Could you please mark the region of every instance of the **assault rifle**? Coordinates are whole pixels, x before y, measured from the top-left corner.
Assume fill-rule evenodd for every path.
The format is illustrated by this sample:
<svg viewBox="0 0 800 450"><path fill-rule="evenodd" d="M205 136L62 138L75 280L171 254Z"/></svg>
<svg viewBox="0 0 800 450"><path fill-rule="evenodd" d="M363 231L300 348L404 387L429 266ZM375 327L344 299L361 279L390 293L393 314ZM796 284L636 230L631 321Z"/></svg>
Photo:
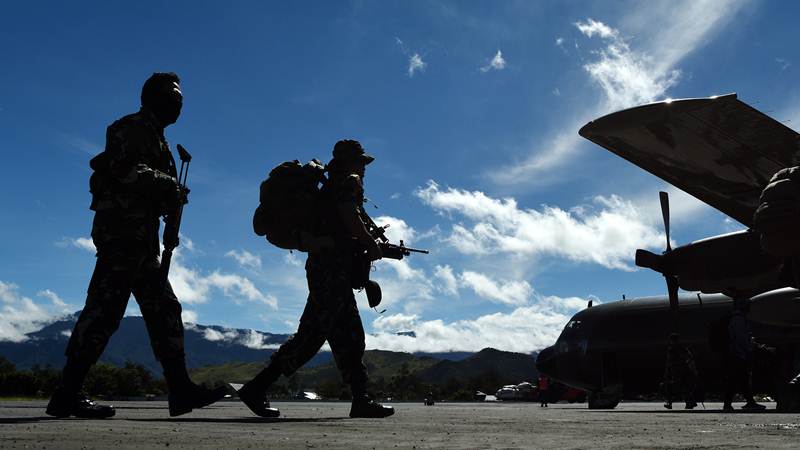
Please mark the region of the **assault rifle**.
<svg viewBox="0 0 800 450"><path fill-rule="evenodd" d="M383 258L402 260L404 256L410 256L411 253L416 253L429 254L428 250L419 249L407 247L404 244L403 240L400 240L400 244L398 245L385 242L380 242L379 245L381 249Z"/></svg>
<svg viewBox="0 0 800 450"><path fill-rule="evenodd" d="M184 202L179 200L179 205L176 210L166 216L163 237L163 249L161 257L160 274L160 279L163 287L167 287L168 277L173 251L178 245L178 240ZM178 144L177 148L181 162L180 170L178 178L179 187L184 194L187 190L187 183L189 164L191 160L191 156L182 145Z"/></svg>
<svg viewBox="0 0 800 450"><path fill-rule="evenodd" d="M403 240L400 240L400 245L391 244L385 233L385 231L390 225L378 226L368 214L364 213L363 215L369 232L371 236L379 241L379 246L381 249L383 257L386 258L398 260L402 260L404 256L410 256L411 253L416 253L429 254L429 250L418 249L405 246Z"/></svg>
<svg viewBox="0 0 800 450"><path fill-rule="evenodd" d="M400 245L391 244L385 232L389 225L378 226L366 212L362 210L362 219L366 226L368 231L372 237L378 241L378 244L381 249L383 258L402 260L404 256L408 256L412 253L416 253L429 254L428 250L405 247L403 240L400 240ZM355 266L354 275L351 281L355 289L365 289L368 301L370 307L375 308L381 303L382 297L382 293L378 283L369 279L369 274L372 266L369 260L356 258L354 261ZM387 310L378 311L379 315Z"/></svg>

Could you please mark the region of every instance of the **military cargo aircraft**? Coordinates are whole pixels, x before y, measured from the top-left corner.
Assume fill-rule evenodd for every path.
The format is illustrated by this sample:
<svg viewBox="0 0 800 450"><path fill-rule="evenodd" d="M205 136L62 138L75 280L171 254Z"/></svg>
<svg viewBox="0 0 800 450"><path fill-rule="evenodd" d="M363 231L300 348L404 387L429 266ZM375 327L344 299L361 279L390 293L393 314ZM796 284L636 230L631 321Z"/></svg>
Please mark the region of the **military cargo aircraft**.
<svg viewBox="0 0 800 450"><path fill-rule="evenodd" d="M566 384L589 391L589 408L614 408L623 396L656 391L664 373L668 336L674 332L694 354L700 376L700 388L706 392L722 391L722 359L714 344L714 336L732 312L734 299L749 302L753 336L758 342L776 348L776 353L757 362L754 372L754 390L773 393L780 403L789 393L785 383L795 374L795 350L800 342L800 293L782 268L783 261L762 251L758 235L750 229L761 193L774 173L781 169L800 165L800 135L730 94L700 99L670 100L619 111L590 122L580 130L579 134L712 206L745 226L745 230L704 239L672 249L669 236L669 201L665 192L660 195L667 249L659 255L643 250L636 251L636 265L657 271L666 278L667 296L625 300L589 307L577 313L566 326L555 344L539 353L537 364L539 371ZM679 290L700 292L692 295L678 295Z"/></svg>

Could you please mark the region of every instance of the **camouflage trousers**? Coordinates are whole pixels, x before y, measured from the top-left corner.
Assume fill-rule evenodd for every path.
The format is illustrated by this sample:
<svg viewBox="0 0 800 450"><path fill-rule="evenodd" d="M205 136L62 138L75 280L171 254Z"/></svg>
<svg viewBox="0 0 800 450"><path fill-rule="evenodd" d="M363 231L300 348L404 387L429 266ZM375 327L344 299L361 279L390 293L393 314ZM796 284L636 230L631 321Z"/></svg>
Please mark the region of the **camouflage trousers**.
<svg viewBox="0 0 800 450"><path fill-rule="evenodd" d="M184 357L184 331L181 316L181 307L168 281L163 290L159 277L160 267L157 255L138 240L117 240L101 242L95 238L97 249L97 261L89 286L85 305L72 332L66 351L66 355L79 361L91 364L98 360L112 335L117 330L124 315L132 292L138 303L145 322L155 356L159 361Z"/></svg>
<svg viewBox="0 0 800 450"><path fill-rule="evenodd" d="M353 386L354 391L365 389L367 378L367 372L362 360L365 349L365 336L356 301L351 287L350 274L351 266L348 258L330 254L319 255L310 254L306 263L309 296L296 333L279 348L271 357L271 365L277 365L283 375L289 376L311 359L327 340L330 346L337 366L342 376L343 381Z"/></svg>

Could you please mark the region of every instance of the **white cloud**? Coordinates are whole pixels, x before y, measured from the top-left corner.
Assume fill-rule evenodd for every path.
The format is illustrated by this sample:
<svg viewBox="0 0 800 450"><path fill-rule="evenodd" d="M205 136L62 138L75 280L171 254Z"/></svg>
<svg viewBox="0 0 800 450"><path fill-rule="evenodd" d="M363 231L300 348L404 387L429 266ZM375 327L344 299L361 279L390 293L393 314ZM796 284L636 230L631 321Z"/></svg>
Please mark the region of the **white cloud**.
<svg viewBox="0 0 800 450"><path fill-rule="evenodd" d="M299 267L303 266L303 261L293 252L289 252L285 255L284 259L287 263L293 266Z"/></svg>
<svg viewBox="0 0 800 450"><path fill-rule="evenodd" d="M380 216L374 219L375 223L380 226L389 225L386 229L386 235L392 243L398 244L400 240L403 240L406 245L411 245L417 236L417 231L402 219L389 216Z"/></svg>
<svg viewBox="0 0 800 450"><path fill-rule="evenodd" d="M553 344L572 314L586 306L587 299L574 298L564 299L552 296L538 299L535 304L517 308L509 313L497 313L481 316L473 320L461 320L447 323L441 320L421 320L417 315L397 314L382 316L373 321L374 333L367 335L367 348L409 352L477 351L487 347L491 347L507 351L526 353L536 351ZM416 337L402 336L395 334L400 331L414 331Z"/></svg>
<svg viewBox="0 0 800 450"><path fill-rule="evenodd" d="M521 209L513 198L494 199L479 191L468 191L451 188L443 189L431 180L427 187L419 189L415 194L426 204L442 213L457 213L472 222L472 226L460 224L453 225L451 235L444 239L454 248L464 254L482 255L504 253L518 255L530 255L545 254L562 256L574 261L595 263L610 268L631 270L631 260L637 248L661 248L665 239L660 229L652 225L658 221L643 215L641 208L629 201L616 196L595 198L592 204L566 210L544 205L541 210Z"/></svg>
<svg viewBox="0 0 800 450"><path fill-rule="evenodd" d="M775 58L775 62L781 67L781 71L783 71L787 69L787 68L791 66L791 62L788 60L784 58Z"/></svg>
<svg viewBox="0 0 800 450"><path fill-rule="evenodd" d="M511 280L500 282L496 282L484 274L470 271L464 271L460 277L460 281L467 287L473 290L479 296L497 302L510 305L525 305L534 291L527 281L517 281Z"/></svg>
<svg viewBox="0 0 800 450"><path fill-rule="evenodd" d="M730 21L746 2L734 0L685 0L678 2L648 2L619 20L631 31L635 31L635 41L624 37L620 31L602 22L590 18L574 25L587 38L600 38L603 42L602 47L594 52L584 68L588 76L603 93L601 101L593 106L584 107L564 123L558 125L557 130L532 149L527 156L506 167L490 171L488 175L495 182L503 184L520 184L551 181L554 177L542 178L575 156L580 139L575 132L588 121L618 109L655 101L665 97L666 91L678 81L681 72L676 66L685 57L709 41L710 37Z"/></svg>
<svg viewBox="0 0 800 450"><path fill-rule="evenodd" d="M191 310L183 309L181 315L183 324L197 324L198 320L198 312Z"/></svg>
<svg viewBox="0 0 800 450"><path fill-rule="evenodd" d="M409 77L413 77L416 72L421 72L425 70L427 63L423 61L421 57L418 53L415 53L409 57L409 63L407 72Z"/></svg>
<svg viewBox="0 0 800 450"><path fill-rule="evenodd" d="M562 47L563 43L564 43L564 39L561 37L557 37L555 41L555 45L561 47Z"/></svg>
<svg viewBox="0 0 800 450"><path fill-rule="evenodd" d="M403 54L408 57L408 66L407 73L409 77L413 77L417 72L421 72L425 70L427 66L427 62L424 62L422 58L418 52L412 52L409 48L399 37L395 37L395 42L400 48Z"/></svg>
<svg viewBox="0 0 800 450"><path fill-rule="evenodd" d="M41 291L39 295L49 299L53 305L42 305L38 304L28 297L19 294L17 285L8 282L0 281L0 341L21 342L27 340L26 334L36 331L67 313L64 302L58 303L60 299L56 294L49 290Z"/></svg>
<svg viewBox="0 0 800 450"><path fill-rule="evenodd" d="M200 271L186 266L183 262L180 253L176 252L171 266L169 280L178 299L183 303L190 304L207 302L212 289L219 290L224 295L238 302L242 299L262 303L274 309L277 309L277 300L274 296L262 293L253 283L250 279L240 275L221 272L217 270L207 275L203 275Z"/></svg>
<svg viewBox="0 0 800 450"><path fill-rule="evenodd" d="M445 294L455 296L458 292L458 281L455 276L452 268L448 265L442 266L436 265L434 272L434 276L439 282L436 286L439 291Z"/></svg>
<svg viewBox="0 0 800 450"><path fill-rule="evenodd" d="M595 35L607 40L606 47L596 52L597 59L584 65L592 80L600 86L605 95L606 103L603 109L611 111L654 101L664 96L667 89L676 83L681 71L672 69L659 63L655 63L649 53L632 51L626 41L619 36L619 32L599 22L590 19L585 23L579 22L574 25L589 38Z"/></svg>
<svg viewBox="0 0 800 450"><path fill-rule="evenodd" d="M238 251L236 250L231 250L225 254L225 256L234 258L238 263L241 266L245 268L256 269L261 270L262 264L260 256L255 255L245 250Z"/></svg>
<svg viewBox="0 0 800 450"><path fill-rule="evenodd" d="M96 248L91 238L80 237L76 238L71 238L65 237L60 240L54 243L57 247L64 248L72 246L92 253L96 253Z"/></svg>
<svg viewBox="0 0 800 450"><path fill-rule="evenodd" d="M499 71L505 69L507 64L505 59L503 58L501 50L498 49L497 52L487 65L480 68L480 71L485 73L491 70Z"/></svg>
<svg viewBox="0 0 800 450"><path fill-rule="evenodd" d="M224 329L222 332L212 328L205 328L203 331L203 337L207 340L213 342L222 342L242 345L249 348L256 349L275 349L279 347L279 344L266 344L267 336L255 330L246 330Z"/></svg>
<svg viewBox="0 0 800 450"><path fill-rule="evenodd" d="M561 94L560 90L557 87L552 90L552 94L555 96L560 96Z"/></svg>
<svg viewBox="0 0 800 450"><path fill-rule="evenodd" d="M266 343L267 336L256 331L251 329L240 339L240 343L245 346L249 348L256 349L277 349L281 344L270 344Z"/></svg>
<svg viewBox="0 0 800 450"><path fill-rule="evenodd" d="M52 302L55 307L65 308L69 305L65 302L54 292L48 289L37 292L37 296L43 297L48 299Z"/></svg>
<svg viewBox="0 0 800 450"><path fill-rule="evenodd" d="M203 337L207 340L212 342L225 341L232 341L238 337L238 333L234 330L226 330L223 332L218 331L212 328L206 328L203 332Z"/></svg>
<svg viewBox="0 0 800 450"><path fill-rule="evenodd" d="M616 39L619 37L619 32L616 30L598 21L589 18L586 23L578 22L574 25L584 34L589 37L596 35L602 38L609 39L609 38Z"/></svg>

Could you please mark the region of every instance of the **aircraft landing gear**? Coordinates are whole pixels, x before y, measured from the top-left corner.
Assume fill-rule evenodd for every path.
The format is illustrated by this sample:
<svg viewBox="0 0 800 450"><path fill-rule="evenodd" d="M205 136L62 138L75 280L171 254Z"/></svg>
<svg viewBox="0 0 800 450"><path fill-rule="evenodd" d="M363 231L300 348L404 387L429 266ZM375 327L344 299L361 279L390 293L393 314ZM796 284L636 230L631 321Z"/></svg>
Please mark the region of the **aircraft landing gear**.
<svg viewBox="0 0 800 450"><path fill-rule="evenodd" d="M622 391L623 393L622 385L609 385L598 391L593 391L588 393L588 405L589 409L614 409L619 403L622 397Z"/></svg>

